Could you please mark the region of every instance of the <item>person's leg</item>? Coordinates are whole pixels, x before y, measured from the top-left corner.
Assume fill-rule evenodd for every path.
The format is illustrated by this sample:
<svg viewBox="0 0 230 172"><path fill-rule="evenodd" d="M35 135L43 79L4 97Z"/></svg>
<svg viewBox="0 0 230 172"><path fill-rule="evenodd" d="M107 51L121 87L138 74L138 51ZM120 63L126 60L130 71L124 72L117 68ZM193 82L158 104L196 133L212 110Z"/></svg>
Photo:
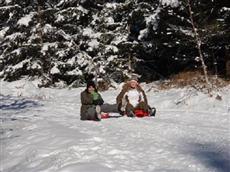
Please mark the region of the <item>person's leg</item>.
<svg viewBox="0 0 230 172"><path fill-rule="evenodd" d="M145 102L141 102L134 108L136 109L140 109L146 111L144 112L148 112L149 107Z"/></svg>
<svg viewBox="0 0 230 172"><path fill-rule="evenodd" d="M110 112L119 113L118 109L118 105L116 104L106 104L108 103L101 105L101 112L104 112L109 113Z"/></svg>
<svg viewBox="0 0 230 172"><path fill-rule="evenodd" d="M134 111L135 109L129 102L126 107L126 113L128 117L134 117L135 116Z"/></svg>
<svg viewBox="0 0 230 172"><path fill-rule="evenodd" d="M118 113L119 113L123 116L125 114L125 110L123 111L121 110L122 104L123 103L120 103L116 106L118 106Z"/></svg>
<svg viewBox="0 0 230 172"><path fill-rule="evenodd" d="M97 111L99 110L95 108L97 107L93 106L89 108L88 109L86 113L87 119L88 120L92 120L99 121L100 120L100 116L99 118Z"/></svg>
<svg viewBox="0 0 230 172"><path fill-rule="evenodd" d="M134 108L137 109L141 109L145 111L146 112L148 112L149 116L155 116L156 110L155 108L152 108L148 105L143 102L141 102Z"/></svg>
<svg viewBox="0 0 230 172"><path fill-rule="evenodd" d="M156 112L156 108L152 107L153 108L149 107L149 116L155 116Z"/></svg>
<svg viewBox="0 0 230 172"><path fill-rule="evenodd" d="M128 103L128 102L125 96L122 98L122 102L121 100L119 111L124 112L126 111L126 107Z"/></svg>

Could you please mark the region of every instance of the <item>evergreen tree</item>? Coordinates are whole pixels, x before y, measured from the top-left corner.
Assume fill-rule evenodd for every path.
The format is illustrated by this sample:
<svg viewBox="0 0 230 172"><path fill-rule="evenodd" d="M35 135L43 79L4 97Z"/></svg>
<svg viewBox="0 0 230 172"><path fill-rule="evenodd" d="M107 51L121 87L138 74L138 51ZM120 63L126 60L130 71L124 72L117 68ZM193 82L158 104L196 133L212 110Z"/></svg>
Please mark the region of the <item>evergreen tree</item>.
<svg viewBox="0 0 230 172"><path fill-rule="evenodd" d="M169 77L169 76L184 70L196 69L200 67L199 56L189 15L187 0L95 0L28 0L24 1L16 0L0 0L0 77L6 80L11 81L19 79L22 77L39 78L42 86L54 85L59 82L63 82L68 85L80 86L85 80L93 75L106 80L120 82L124 80L131 73L140 73L142 81L150 81ZM200 36L202 42L201 47L205 62L208 67L208 71L222 75L226 74L229 46L229 29L230 5L228 0L195 0L190 4L193 11L194 23Z"/></svg>

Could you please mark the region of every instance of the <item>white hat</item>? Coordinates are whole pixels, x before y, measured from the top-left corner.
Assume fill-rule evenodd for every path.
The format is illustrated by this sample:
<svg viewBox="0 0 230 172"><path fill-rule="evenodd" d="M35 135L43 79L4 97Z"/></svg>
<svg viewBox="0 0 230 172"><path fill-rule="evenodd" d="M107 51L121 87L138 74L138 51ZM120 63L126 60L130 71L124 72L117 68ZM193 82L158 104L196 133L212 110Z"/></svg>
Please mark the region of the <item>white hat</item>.
<svg viewBox="0 0 230 172"><path fill-rule="evenodd" d="M133 73L129 79L129 81L133 81L132 80L139 82L138 81L139 76L134 74Z"/></svg>

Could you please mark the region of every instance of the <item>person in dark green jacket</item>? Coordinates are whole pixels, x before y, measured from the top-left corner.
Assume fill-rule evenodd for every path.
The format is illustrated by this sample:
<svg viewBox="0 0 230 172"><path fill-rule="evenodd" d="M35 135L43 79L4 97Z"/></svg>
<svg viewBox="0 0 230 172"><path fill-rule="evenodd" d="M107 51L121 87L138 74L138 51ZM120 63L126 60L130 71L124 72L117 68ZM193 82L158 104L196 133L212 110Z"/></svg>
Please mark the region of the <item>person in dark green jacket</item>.
<svg viewBox="0 0 230 172"><path fill-rule="evenodd" d="M95 84L93 81L89 81L86 88L81 94L81 110L80 114L81 116L81 120L92 120L99 121L100 119L100 113L101 109L100 107L104 102L104 101L101 96L98 92Z"/></svg>
<svg viewBox="0 0 230 172"><path fill-rule="evenodd" d="M89 120L100 121L101 119L101 113L108 113L112 112L115 113L119 113L117 104L112 104L104 103L104 101L101 95L98 93L97 88L94 82L93 81L89 81L86 88L81 94L81 113L80 111L81 120Z"/></svg>

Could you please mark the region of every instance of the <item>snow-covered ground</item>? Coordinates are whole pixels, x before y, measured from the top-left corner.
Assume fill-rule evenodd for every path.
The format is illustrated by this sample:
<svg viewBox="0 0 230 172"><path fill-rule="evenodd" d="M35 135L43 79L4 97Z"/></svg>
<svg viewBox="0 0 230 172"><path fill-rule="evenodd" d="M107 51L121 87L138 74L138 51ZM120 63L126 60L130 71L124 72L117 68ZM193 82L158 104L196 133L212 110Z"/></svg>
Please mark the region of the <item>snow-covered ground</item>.
<svg viewBox="0 0 230 172"><path fill-rule="evenodd" d="M174 89L161 91L154 88L147 93L149 103L157 108L157 115L153 118L130 118L126 117L105 119L100 122L88 121L81 121L79 116L80 106L80 92L85 88L71 89L56 89L46 88L38 89L30 81L18 81L13 83L1 82L0 103L0 116L1 120L0 139L1 148L0 151L0 172L7 172L115 172L230 172L230 166L230 86L222 90L218 93L222 96L222 100L215 99L215 96L211 97L191 89ZM112 89L102 93L104 100L109 103L114 103L119 90ZM146 91L154 84L144 84L143 87Z"/></svg>

